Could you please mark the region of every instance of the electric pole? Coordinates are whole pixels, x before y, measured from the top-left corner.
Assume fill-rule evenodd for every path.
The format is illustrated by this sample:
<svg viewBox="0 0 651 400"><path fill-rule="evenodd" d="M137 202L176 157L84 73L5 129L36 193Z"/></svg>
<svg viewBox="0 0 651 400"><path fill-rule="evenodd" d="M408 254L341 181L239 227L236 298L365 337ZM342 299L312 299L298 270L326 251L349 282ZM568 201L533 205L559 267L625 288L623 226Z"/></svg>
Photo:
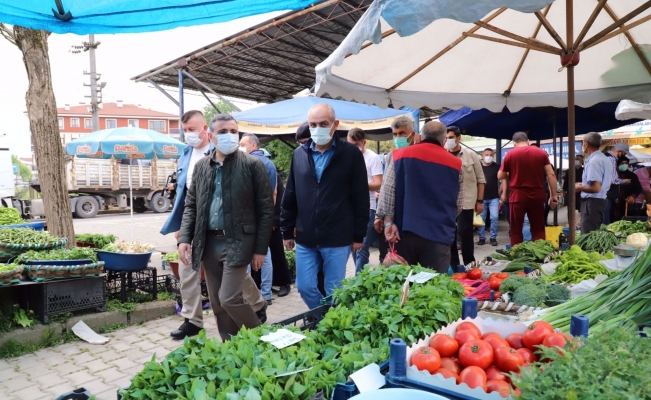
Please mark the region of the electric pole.
<svg viewBox="0 0 651 400"><path fill-rule="evenodd" d="M102 42L95 42L94 38L94 34L89 34L89 42L82 42L82 46L73 46L71 52L77 54L83 50L84 52L89 51L90 59L90 72L84 71L84 75L90 75L90 85L84 83L84 86L90 86L91 92L91 96L84 96L91 98L92 130L96 131L100 130L99 121L99 104L102 104L101 91L106 85L105 81L101 83L98 89L98 81L102 75L96 73L96 65L95 50Z"/></svg>

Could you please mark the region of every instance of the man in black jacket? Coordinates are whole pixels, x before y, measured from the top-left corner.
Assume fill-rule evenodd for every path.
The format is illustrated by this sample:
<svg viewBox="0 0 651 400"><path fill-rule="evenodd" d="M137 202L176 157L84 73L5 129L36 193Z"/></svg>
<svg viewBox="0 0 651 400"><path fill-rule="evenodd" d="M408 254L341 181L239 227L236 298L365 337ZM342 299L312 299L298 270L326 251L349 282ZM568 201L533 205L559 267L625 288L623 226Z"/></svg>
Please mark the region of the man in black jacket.
<svg viewBox="0 0 651 400"><path fill-rule="evenodd" d="M362 247L369 216L368 188L365 163L362 154L356 146L336 138L335 132L339 124L334 111L328 104L321 103L314 106L308 114L311 139L294 151L286 188L281 207L281 228L286 249L292 249L296 245L297 288L307 306L311 309L318 307L323 297L317 287L317 273L321 262L323 262L326 292L329 296L345 277L346 265L351 249L357 251Z"/></svg>

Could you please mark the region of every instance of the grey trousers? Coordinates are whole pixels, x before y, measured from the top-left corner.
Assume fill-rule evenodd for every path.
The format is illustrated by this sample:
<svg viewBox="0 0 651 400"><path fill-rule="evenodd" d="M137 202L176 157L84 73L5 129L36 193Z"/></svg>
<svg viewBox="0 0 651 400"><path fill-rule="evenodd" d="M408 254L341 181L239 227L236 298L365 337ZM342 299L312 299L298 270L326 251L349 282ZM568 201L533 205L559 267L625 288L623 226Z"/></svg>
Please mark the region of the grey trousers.
<svg viewBox="0 0 651 400"><path fill-rule="evenodd" d="M203 319L201 293L201 270L195 271L190 267L184 264L179 259L179 264L180 288L183 307L182 305L181 315L194 325L200 328L203 328ZM251 276L248 274L244 281L243 288L243 298L250 304L256 312L263 308L266 302L264 300L260 292ZM202 263L201 268L205 268Z"/></svg>
<svg viewBox="0 0 651 400"><path fill-rule="evenodd" d="M581 203L581 233L585 234L599 229L601 225L604 221L606 208L607 199L587 198L582 198Z"/></svg>
<svg viewBox="0 0 651 400"><path fill-rule="evenodd" d="M225 238L209 234L206 237L206 244L203 255L203 264L209 296L219 332L223 341L229 340L231 336L236 335L241 327L253 328L262 325L253 308L262 309L264 301L260 295L261 304L250 304L245 298L243 293L246 280L254 281L247 272L247 265L237 266L227 266L227 244ZM253 287L259 292L254 282Z"/></svg>

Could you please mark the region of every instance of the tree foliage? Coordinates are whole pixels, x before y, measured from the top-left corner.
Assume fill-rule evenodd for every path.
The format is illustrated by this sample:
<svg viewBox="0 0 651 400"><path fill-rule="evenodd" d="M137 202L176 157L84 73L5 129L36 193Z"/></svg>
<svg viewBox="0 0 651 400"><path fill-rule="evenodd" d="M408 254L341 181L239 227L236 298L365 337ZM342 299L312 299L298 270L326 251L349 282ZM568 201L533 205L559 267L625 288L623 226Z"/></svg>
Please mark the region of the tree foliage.
<svg viewBox="0 0 651 400"><path fill-rule="evenodd" d="M227 103L223 100L221 100L216 104L215 104L221 114L230 114L236 111L234 107ZM210 103L204 107L203 112L206 119L206 123L209 124L211 120L214 116L218 114L218 112Z"/></svg>
<svg viewBox="0 0 651 400"><path fill-rule="evenodd" d="M262 146L264 148L271 153L272 157L272 161L283 179L285 181L288 175L291 163L292 155L294 150L284 143L279 140L273 140L273 141Z"/></svg>
<svg viewBox="0 0 651 400"><path fill-rule="evenodd" d="M21 178L24 182L31 182L32 178L32 172L29 167L24 164L16 155L11 156L12 160L12 164L14 164L18 165L19 170L19 174Z"/></svg>

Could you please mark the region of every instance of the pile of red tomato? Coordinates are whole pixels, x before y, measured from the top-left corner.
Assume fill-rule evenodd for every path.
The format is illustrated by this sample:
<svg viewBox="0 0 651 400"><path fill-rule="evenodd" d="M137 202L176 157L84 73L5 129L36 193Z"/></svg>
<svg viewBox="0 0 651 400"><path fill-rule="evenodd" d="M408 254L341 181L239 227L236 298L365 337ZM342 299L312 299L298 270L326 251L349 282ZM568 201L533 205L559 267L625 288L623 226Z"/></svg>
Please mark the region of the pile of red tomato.
<svg viewBox="0 0 651 400"><path fill-rule="evenodd" d="M433 374L440 374L445 378L455 378L458 385L464 383L471 388L480 388L488 393L497 392L503 397L507 397L513 393L517 397L519 390L513 386L508 374L519 373L521 367L539 360L534 352L541 346L563 348L567 342L571 340L571 336L556 332L549 323L541 321L532 323L523 334L512 334L504 338L496 333L482 333L473 322L465 321L460 323L453 337L443 334L436 334L431 337L429 345L421 348L411 357L411 363L419 370L425 370Z"/></svg>

